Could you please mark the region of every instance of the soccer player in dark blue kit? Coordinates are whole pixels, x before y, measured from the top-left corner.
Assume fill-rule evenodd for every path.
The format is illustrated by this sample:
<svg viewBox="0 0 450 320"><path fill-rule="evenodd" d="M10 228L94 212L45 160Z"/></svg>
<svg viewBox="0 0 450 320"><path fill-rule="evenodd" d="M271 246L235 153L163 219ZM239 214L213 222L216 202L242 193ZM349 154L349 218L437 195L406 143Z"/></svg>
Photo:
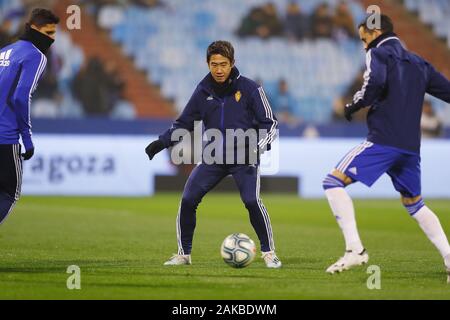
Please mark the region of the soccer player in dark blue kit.
<svg viewBox="0 0 450 320"><path fill-rule="evenodd" d="M356 93L351 104L346 105L345 114L347 120L351 121L352 114L365 107L369 108L367 119L369 131L367 140L349 152L325 179L323 185L328 201L345 238L346 250L344 256L326 270L330 273L341 272L357 265L367 263L369 257L361 242L357 229L352 201L344 188L348 185L357 181L371 187L382 174L387 173L391 178L394 188L400 193L403 204L408 212L416 221L441 254L448 272L450 272L450 247L446 236L437 217L425 204L421 196L420 139L421 135L420 122L425 92L450 103L450 82L430 64L420 57L406 50L394 32L394 25L389 17L381 15L379 28L369 28L369 17L359 27L359 34L366 50L366 69L362 89Z"/></svg>
<svg viewBox="0 0 450 320"><path fill-rule="evenodd" d="M215 41L207 48L207 61L210 72L198 85L188 103L179 117L169 129L147 147L146 151L150 160L159 152L175 143L171 138L173 132L178 129L193 130L195 121L203 120L204 125L206 130L217 129L225 136L227 129L240 129L244 130L253 129L265 130L266 134L260 135L258 144L253 147L249 145L248 152L253 152L259 155L276 137L277 122L262 87L251 80L242 76L234 65L234 48L228 41ZM266 209L259 196L260 180L259 162L255 163L247 162L243 164L225 162L208 164L203 161L191 173L185 186L176 222L176 226L178 245L178 252L167 261L164 265L178 265L191 264L191 252L193 236L196 223L196 210L204 195L217 185L225 176L232 175L239 189L241 198L249 212L251 222L260 240L262 256L268 268L279 268L282 264L276 255L270 219ZM231 146L223 145L223 158L229 151Z"/></svg>
<svg viewBox="0 0 450 320"><path fill-rule="evenodd" d="M56 33L56 26L60 20L51 11L44 9L34 9L26 26L24 35L16 42L0 49L0 225L12 211L20 196L22 179L22 160L29 160L34 155L34 145L32 139L30 111L30 106L32 95L46 66L47 59L45 53L54 41ZM19 142L19 135L26 150L22 154Z"/></svg>

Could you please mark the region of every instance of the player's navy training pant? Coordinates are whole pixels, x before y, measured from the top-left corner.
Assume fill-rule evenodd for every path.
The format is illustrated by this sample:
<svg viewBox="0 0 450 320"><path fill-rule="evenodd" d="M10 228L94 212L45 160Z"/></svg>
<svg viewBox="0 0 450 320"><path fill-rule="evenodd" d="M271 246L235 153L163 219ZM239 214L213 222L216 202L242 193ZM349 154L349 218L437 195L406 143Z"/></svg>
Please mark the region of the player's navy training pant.
<svg viewBox="0 0 450 320"><path fill-rule="evenodd" d="M20 150L21 148L19 144L13 145L0 145L0 224L3 222L13 209L14 206L20 196L22 175L22 160L20 154Z"/></svg>
<svg viewBox="0 0 450 320"><path fill-rule="evenodd" d="M274 246L271 223L267 211L262 202L259 195L260 185L260 178L259 167L246 165L214 165L199 164L191 173L185 186L176 222L177 237L178 243L178 254L191 254L193 236L196 223L196 210L204 195L217 185L222 179L231 174L235 181L239 189L241 198L249 213L251 223L260 241L261 247L261 251L265 252L275 250Z"/></svg>

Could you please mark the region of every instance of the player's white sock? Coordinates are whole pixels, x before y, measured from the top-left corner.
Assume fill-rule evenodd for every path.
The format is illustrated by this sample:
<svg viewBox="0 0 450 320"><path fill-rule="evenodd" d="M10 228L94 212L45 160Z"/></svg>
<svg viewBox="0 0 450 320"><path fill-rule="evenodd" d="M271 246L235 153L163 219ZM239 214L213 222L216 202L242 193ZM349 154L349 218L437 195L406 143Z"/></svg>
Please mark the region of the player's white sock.
<svg viewBox="0 0 450 320"><path fill-rule="evenodd" d="M337 187L325 190L326 195L334 215L343 233L345 240L346 246L346 250L351 250L358 253L362 252L364 248L361 242L357 228L352 200L344 188Z"/></svg>
<svg viewBox="0 0 450 320"><path fill-rule="evenodd" d="M423 206L422 208L413 215L413 217L418 223L421 228L430 240L437 248L444 259L450 256L450 245L438 218L427 206ZM450 263L448 266L450 267Z"/></svg>

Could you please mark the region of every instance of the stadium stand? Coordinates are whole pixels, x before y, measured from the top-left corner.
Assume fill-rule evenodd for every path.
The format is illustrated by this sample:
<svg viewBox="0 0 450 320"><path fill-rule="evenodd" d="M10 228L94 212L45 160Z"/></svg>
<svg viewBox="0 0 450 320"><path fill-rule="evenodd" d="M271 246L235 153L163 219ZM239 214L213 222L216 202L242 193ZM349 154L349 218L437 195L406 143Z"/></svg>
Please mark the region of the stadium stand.
<svg viewBox="0 0 450 320"><path fill-rule="evenodd" d="M426 24L431 25L436 35L444 39L446 39L448 47L450 48L450 2L447 0L431 0L427 1L413 0L405 0L405 6L410 10L417 13L419 16L420 20Z"/></svg>
<svg viewBox="0 0 450 320"><path fill-rule="evenodd" d="M407 9L417 13L422 23L431 25L437 37L445 38L448 31L448 1L442 0L427 1L427 5L417 0L392 1L340 0L283 0L265 1L257 0L197 1L193 0L123 1L108 0L102 1L80 0L74 3L81 5L83 12L83 32L69 31L62 23L60 35L53 51L55 65L45 72L50 81L44 81L39 87L33 102L34 117L55 118L76 118L101 115L116 119L151 118L171 118L183 108L199 80L208 72L205 60L205 49L213 40L222 39L230 40L235 46L237 64L242 74L259 81L264 87L276 111L278 101L289 101L291 114L298 120L288 120L289 124L309 124L321 125L343 118L336 112L348 98L350 89L359 77L364 66L364 55L358 39L350 31L349 20L355 27L365 14L364 9L368 4L379 4L384 12L394 16L400 35L409 48L427 58L448 76L449 50L442 50L437 39L424 31L425 27L418 20L410 19ZM350 12L350 18L333 20L336 29L328 36L313 36L314 32L310 30L297 35L288 33L269 36L239 36L238 31L245 18L254 10L269 4L274 3L275 13L280 21L285 21L287 30L287 12L300 14L309 19L306 23L313 25L319 11L324 9L331 18L346 3ZM98 57L104 70L112 68L124 85L112 87L122 88L123 92L110 91L114 98L120 97L118 106L102 113L85 107L79 94L80 88L74 89L74 79L80 75L91 60ZM5 23L9 22L8 29L14 29L21 25L22 19L12 19L18 16L23 19L27 1L13 0L0 0L1 42ZM430 98L434 109L445 125L450 124L450 111L447 104ZM70 1L63 0L54 2L56 11L63 16ZM281 99L278 91L280 81L285 81L288 92ZM292 18L289 27L293 33L298 26ZM339 22L347 31L338 33L336 26ZM55 84L57 93L48 98L50 90ZM293 2L297 4L297 10L291 6Z"/></svg>
<svg viewBox="0 0 450 320"><path fill-rule="evenodd" d="M329 121L332 113L331 105L334 96L341 94L358 73L364 62L364 57L358 49L360 45L353 39L309 39L299 42L286 41L286 39L274 37L266 40L255 37L241 39L235 33L242 19L252 7L261 3L261 1L245 1L233 0L220 2L209 0L200 2L191 0L183 1L164 1L164 5L148 9L132 6L126 7L122 15L112 6L104 6L99 13L100 19L109 12L115 12L115 23L108 22L105 26L111 28L112 39L121 44L126 55L134 58L137 66L148 74L149 80L160 85L163 95L169 99L173 99L178 110L182 109L189 98L196 84L207 72L204 55L205 50L209 43L217 39L225 39L231 41L235 46L237 54L237 64L242 74L255 79L261 79L268 94L272 96L280 79L285 77L296 101L295 114L306 121L322 123ZM305 12L312 13L318 2L304 0L298 2ZM364 14L361 6L352 1L351 8L354 13L355 21L359 21ZM274 1L279 12L285 12L289 1ZM335 0L326 2L333 8L340 2Z"/></svg>

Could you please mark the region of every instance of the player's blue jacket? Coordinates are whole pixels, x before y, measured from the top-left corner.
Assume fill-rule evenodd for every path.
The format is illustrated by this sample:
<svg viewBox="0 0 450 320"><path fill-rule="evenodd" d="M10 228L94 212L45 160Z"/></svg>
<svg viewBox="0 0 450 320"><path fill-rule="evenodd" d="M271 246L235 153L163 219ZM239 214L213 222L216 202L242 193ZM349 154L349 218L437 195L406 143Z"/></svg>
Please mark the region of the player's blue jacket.
<svg viewBox="0 0 450 320"><path fill-rule="evenodd" d="M210 73L199 83L183 111L170 128L159 137L166 147L172 146L171 135L174 130L181 128L191 131L194 129L194 121L203 121L205 130L210 129L218 129L224 134L227 129L241 129L245 130L250 129L263 130L267 133L259 136L258 145L260 149L269 148L276 136L278 122L272 110L263 88L255 82L241 75L236 67L234 67L230 76L231 82L230 88L223 97L219 97L215 92L213 88L213 79ZM229 149L224 145L224 157ZM233 146L234 150L240 146Z"/></svg>
<svg viewBox="0 0 450 320"><path fill-rule="evenodd" d="M361 107L370 107L367 119L369 131L367 140L377 144L391 146L416 153L420 153L420 142L421 134L420 123L425 92L450 103L450 82L429 63L417 55L410 52L405 49L397 36L393 33L381 35L370 44L366 56L366 71L364 75L364 83L361 90L355 94L353 103Z"/></svg>
<svg viewBox="0 0 450 320"><path fill-rule="evenodd" d="M20 40L0 50L0 144L19 144L19 134L26 150L33 148L31 126L30 109L31 97L46 66L47 60L44 54L30 42L25 40Z"/></svg>

